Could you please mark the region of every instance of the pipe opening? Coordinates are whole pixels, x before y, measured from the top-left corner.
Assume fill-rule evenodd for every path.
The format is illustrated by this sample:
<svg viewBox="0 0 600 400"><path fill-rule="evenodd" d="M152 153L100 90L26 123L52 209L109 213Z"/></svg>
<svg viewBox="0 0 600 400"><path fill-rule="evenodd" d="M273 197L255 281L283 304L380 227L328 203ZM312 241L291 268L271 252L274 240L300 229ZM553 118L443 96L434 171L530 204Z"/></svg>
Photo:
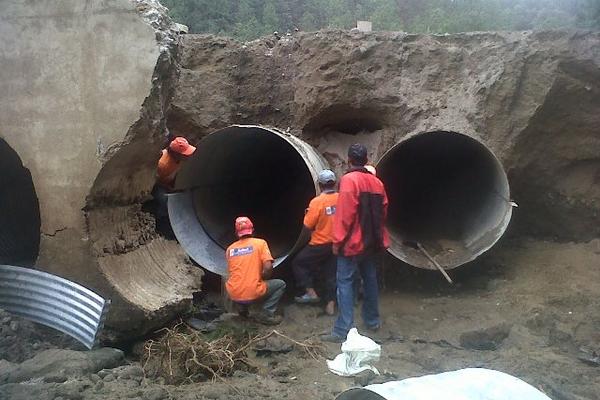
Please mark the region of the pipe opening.
<svg viewBox="0 0 600 400"><path fill-rule="evenodd" d="M360 133L371 133L382 129L383 125L380 120L379 113L373 110L367 109L359 109L345 105L336 105L328 108L320 113L309 122L302 131L310 136L317 136L326 132L336 132L349 135L356 135Z"/></svg>
<svg viewBox="0 0 600 400"><path fill-rule="evenodd" d="M499 161L487 147L478 141L460 133L437 131L414 136L396 145L385 154L377 166L378 173L385 185L389 196L388 227L392 241L390 253L411 265L424 268L435 269L422 252L414 247L418 241L444 268L453 268L472 260L491 247L503 235L511 216L512 208L509 203L510 195L507 177Z"/></svg>
<svg viewBox="0 0 600 400"><path fill-rule="evenodd" d="M267 240L273 256L281 261L290 254L299 240L305 207L316 193L315 180L317 172L325 166L314 150L298 139L267 128L251 126L235 126L210 134L201 141L195 154L182 168L177 178L176 187L184 192L169 196L169 212L173 229L182 246L195 261L210 271L222 274L225 270L223 249L236 240L233 223L236 217L243 215L250 217L254 223L256 236Z"/></svg>
<svg viewBox="0 0 600 400"><path fill-rule="evenodd" d="M39 205L30 171L24 167L18 155L4 140L0 139L0 193L0 264L8 264L26 266L30 266L34 264L38 257L40 241L40 218Z"/></svg>

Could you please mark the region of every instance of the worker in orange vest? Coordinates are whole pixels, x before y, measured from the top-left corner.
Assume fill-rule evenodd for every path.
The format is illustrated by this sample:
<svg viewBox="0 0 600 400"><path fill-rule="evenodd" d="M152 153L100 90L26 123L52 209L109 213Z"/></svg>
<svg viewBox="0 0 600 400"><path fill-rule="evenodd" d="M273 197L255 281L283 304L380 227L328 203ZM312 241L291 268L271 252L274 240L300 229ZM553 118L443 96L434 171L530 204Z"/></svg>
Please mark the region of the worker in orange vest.
<svg viewBox="0 0 600 400"><path fill-rule="evenodd" d="M336 288L336 258L332 251L332 229L338 195L336 191L336 177L333 171L326 169L319 172L317 180L321 193L310 201L303 223L305 228L312 231L310 242L297 255L293 264L293 269L297 285L306 291L300 296L295 297L296 303L317 303L321 300L315 290L315 283L320 272L324 278L325 288L323 295L325 302L325 313L332 316L335 310Z"/></svg>
<svg viewBox="0 0 600 400"><path fill-rule="evenodd" d="M158 162L156 174L156 183L152 191L152 195L155 203L156 230L168 238L174 239L174 235L169 221L167 203L167 193L174 191L175 178L181 167L183 161L190 157L196 151L196 147L192 146L184 137L175 137L169 144L167 148L162 150L160 158Z"/></svg>
<svg viewBox="0 0 600 400"><path fill-rule="evenodd" d="M240 316L248 317L248 309L250 304L257 302L262 303L262 312L255 316L258 322L271 325L280 323L282 319L280 315L275 314L278 303L285 290L286 284L282 279L270 279L273 267L273 258L265 240L253 237L254 228L251 220L247 217L237 217L235 224L235 229L238 240L229 246L226 251L226 256L228 267L228 277L225 287L232 301L238 304L240 308Z"/></svg>

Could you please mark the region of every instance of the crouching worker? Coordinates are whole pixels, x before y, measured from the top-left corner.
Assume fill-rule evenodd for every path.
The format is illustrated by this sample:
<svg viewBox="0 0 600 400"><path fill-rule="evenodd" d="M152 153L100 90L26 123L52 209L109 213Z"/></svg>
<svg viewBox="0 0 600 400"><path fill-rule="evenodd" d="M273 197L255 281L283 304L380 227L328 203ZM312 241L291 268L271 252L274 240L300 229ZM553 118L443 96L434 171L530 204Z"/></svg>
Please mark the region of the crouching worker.
<svg viewBox="0 0 600 400"><path fill-rule="evenodd" d="M303 295L295 298L297 303L316 303L321 301L316 292L314 284L320 272L324 278L325 288L323 296L326 304L325 309L326 314L333 315L335 310L336 288L336 258L332 250L332 229L338 194L335 189L336 181L335 174L330 170L322 170L318 176L318 184L322 193L310 201L304 220L304 227L312 231L310 243L299 252L294 261L293 268L297 285L306 291Z"/></svg>
<svg viewBox="0 0 600 400"><path fill-rule="evenodd" d="M267 279L271 276L273 265L273 259L266 241L253 237L253 224L248 217L238 217L235 222L236 234L239 239L227 248L226 255L228 266L228 279L225 286L228 293L233 302L237 303L240 308L240 315L247 317L250 304L257 302L262 303L262 312L255 316L257 321L266 324L277 324L281 322L281 316L275 314L279 300L283 294L286 286L285 281L278 279Z"/></svg>

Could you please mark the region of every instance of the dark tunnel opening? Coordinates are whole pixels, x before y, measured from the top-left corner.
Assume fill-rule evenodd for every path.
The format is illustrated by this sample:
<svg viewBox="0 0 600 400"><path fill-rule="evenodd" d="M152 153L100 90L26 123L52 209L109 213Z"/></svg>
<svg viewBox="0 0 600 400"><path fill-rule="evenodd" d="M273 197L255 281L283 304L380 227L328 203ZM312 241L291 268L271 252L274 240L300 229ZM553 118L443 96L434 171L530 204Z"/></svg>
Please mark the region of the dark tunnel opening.
<svg viewBox="0 0 600 400"><path fill-rule="evenodd" d="M321 112L317 115L304 127L303 132L309 136L319 136L324 132L337 132L349 135L355 135L366 132L371 133L383 129L383 124L381 113L376 110L367 108L357 108L347 105L334 105Z"/></svg>
<svg viewBox="0 0 600 400"><path fill-rule="evenodd" d="M301 157L295 149L275 135L267 135L259 133L232 133L219 147L219 151L215 152L207 141L198 151L198 168L209 173L199 173L193 185L200 187L194 193L194 204L198 218L213 240L224 248L236 240L233 223L236 217L243 215L251 218L255 226L255 234L268 240L274 257L278 257L287 252L294 244L302 225L303 211L315 193L313 180Z"/></svg>
<svg viewBox="0 0 600 400"><path fill-rule="evenodd" d="M389 198L388 227L392 241L390 253L412 265L425 268L435 268L415 246L418 241L444 268L453 268L475 258L493 245L502 235L511 217L510 193L506 175L500 163L489 149L475 139L459 133L439 131L417 135L401 142L386 153L377 166L378 174L386 186Z"/></svg>
<svg viewBox="0 0 600 400"><path fill-rule="evenodd" d="M39 205L30 171L24 167L18 155L4 140L0 139L0 193L0 264L6 264L22 266L32 266L38 257L40 241L40 218Z"/></svg>
<svg viewBox="0 0 600 400"><path fill-rule="evenodd" d="M296 138L261 127L235 126L209 135L201 141L195 154L181 170L176 183L178 188L185 192L169 198L169 208L172 224L177 237L184 248L199 264L210 270L211 261L206 259L206 254L213 253L212 258L222 258L223 249L235 241L234 222L236 217L243 215L252 218L255 228L255 236L266 239L275 258L285 258L300 240L304 212L310 200L316 194L315 177L319 170L324 168L322 160L310 147ZM177 217L181 213L189 215L197 220L202 231L195 227L190 227L189 217ZM179 202L186 195L191 197L185 204ZM215 266L217 273L223 272L224 266ZM195 236L187 245L187 236ZM202 254L194 249L198 246L202 247ZM192 242L204 242L199 245ZM205 233L207 239L201 237Z"/></svg>

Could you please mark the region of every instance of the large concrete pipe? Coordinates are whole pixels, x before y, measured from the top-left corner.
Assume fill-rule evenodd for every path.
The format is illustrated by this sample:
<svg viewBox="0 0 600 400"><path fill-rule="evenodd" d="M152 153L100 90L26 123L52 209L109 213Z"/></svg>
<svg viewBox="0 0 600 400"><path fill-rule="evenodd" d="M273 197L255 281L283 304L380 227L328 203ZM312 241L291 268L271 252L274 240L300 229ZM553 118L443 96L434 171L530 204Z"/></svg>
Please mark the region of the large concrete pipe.
<svg viewBox="0 0 600 400"><path fill-rule="evenodd" d="M413 136L399 143L386 152L377 165L378 174L386 186L389 198L388 227L391 239L390 254L413 266L429 269L436 269L417 244L419 244L445 269L454 268L472 260L493 246L507 228L512 212L508 180L501 163L485 145L474 138L456 132L436 131Z"/></svg>
<svg viewBox="0 0 600 400"><path fill-rule="evenodd" d="M200 265L210 271L222 275L226 273L224 249L235 240L234 221L237 216L248 215L254 222L256 235L268 241L277 265L304 243L305 238L301 237L303 216L309 200L317 194L316 178L319 171L327 167L326 163L313 148L296 137L265 127L236 125L215 132L202 139L195 154L183 166L176 180L176 187L179 192L169 196L169 214L176 237L188 255Z"/></svg>
<svg viewBox="0 0 600 400"><path fill-rule="evenodd" d="M29 266L34 264L38 256L40 241L40 215L38 199L35 190L30 171L24 167L18 154L10 147L6 141L0 138L0 188L0 263Z"/></svg>

